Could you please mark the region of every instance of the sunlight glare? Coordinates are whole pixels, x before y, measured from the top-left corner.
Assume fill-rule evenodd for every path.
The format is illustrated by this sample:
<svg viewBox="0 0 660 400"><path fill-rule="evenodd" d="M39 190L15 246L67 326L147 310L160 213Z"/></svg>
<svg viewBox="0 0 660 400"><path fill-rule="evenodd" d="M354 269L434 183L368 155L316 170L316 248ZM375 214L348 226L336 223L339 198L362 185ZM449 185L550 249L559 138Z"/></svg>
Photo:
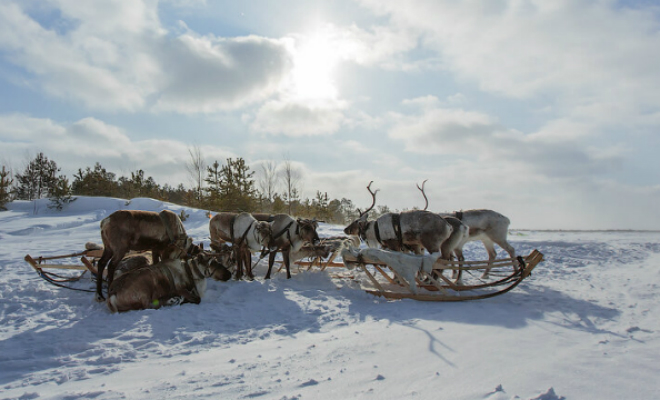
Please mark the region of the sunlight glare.
<svg viewBox="0 0 660 400"><path fill-rule="evenodd" d="M318 32L314 34L301 39L295 51L294 58L294 64L292 74L292 86L293 96L301 100L313 100L334 99L337 95L337 90L332 79L332 73L338 61L338 53L328 34L323 32Z"/></svg>

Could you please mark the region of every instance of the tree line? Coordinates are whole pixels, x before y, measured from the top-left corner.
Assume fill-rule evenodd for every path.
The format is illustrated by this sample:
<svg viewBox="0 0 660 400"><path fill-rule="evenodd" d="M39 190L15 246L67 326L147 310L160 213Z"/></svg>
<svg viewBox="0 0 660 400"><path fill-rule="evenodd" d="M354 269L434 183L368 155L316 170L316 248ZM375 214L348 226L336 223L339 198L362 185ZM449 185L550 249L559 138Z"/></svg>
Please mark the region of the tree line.
<svg viewBox="0 0 660 400"><path fill-rule="evenodd" d="M357 217L357 210L350 199L331 199L326 192L316 190L314 198L302 198L300 185L301 175L288 158L280 166L272 160L261 164L258 176L242 158L228 158L222 164L217 160L206 166L199 147L189 149L190 158L185 167L193 184L189 188L180 183L176 186L167 184L161 185L140 169L127 176L120 176L106 169L98 162L92 167L79 168L70 181L66 175L61 174L56 162L40 152L27 163L23 171L15 173L3 165L0 173L0 210L5 209L6 204L14 200L31 200L49 198L49 208L62 210L65 205L76 200L76 196L99 196L129 199L140 197L147 197L191 207L205 209L215 212L226 211L243 212L285 213L304 218L316 218L330 223L343 224ZM386 206L380 206L373 214L380 214L390 211Z"/></svg>

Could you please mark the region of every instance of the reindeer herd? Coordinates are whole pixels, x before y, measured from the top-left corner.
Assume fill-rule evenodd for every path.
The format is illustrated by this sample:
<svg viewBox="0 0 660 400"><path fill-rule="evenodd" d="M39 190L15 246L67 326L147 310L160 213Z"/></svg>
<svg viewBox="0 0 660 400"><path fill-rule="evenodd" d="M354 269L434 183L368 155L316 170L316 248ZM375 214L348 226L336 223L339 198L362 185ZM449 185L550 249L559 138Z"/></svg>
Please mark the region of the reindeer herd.
<svg viewBox="0 0 660 400"><path fill-rule="evenodd" d="M423 188L418 186L426 201L426 209L386 213L374 220L368 220L368 213L375 207L377 190L371 191L371 183L366 187L372 197L372 204L344 229L345 237L320 239L317 232L319 220L295 218L286 214L275 214L221 212L212 217L209 224L211 250L204 250L202 244L194 245L187 235L180 219L175 213L167 210L160 212L119 210L104 219L100 222L103 253L98 263L96 295L97 301L105 301L112 312L152 308L189 302L199 304L205 291L207 278L224 281L232 277L254 279L252 268L252 253L258 253L262 259L268 256L268 269L264 279L270 279L277 253L281 253L282 263L286 270L287 278L291 278L290 263L309 256L325 257L343 247L358 247L361 240L369 249L382 249L393 252L437 253L440 258L448 260L454 256L460 261L464 260L462 249L466 242L479 240L486 247L491 264L497 255L493 244L499 245L515 259L515 249L506 241L510 219L492 210L470 210L451 213L435 213L427 210L428 200ZM125 257L130 250L152 250L152 263L145 257ZM103 294L103 272L107 268L107 301ZM454 270L456 283L461 285L461 273ZM489 269L485 269L482 279L488 277Z"/></svg>

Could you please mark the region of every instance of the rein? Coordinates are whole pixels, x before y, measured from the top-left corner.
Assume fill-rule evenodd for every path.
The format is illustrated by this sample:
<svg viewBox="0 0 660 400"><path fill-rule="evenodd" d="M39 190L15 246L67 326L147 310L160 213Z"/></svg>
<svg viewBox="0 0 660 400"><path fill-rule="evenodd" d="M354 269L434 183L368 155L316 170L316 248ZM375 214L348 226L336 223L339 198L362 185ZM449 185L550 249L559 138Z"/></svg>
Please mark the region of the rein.
<svg viewBox="0 0 660 400"><path fill-rule="evenodd" d="M288 225L275 235L272 235L270 240L271 244L275 241L274 240L280 237L286 232L287 234L287 241L288 239L290 245L292 244L291 237L289 230L292 225L295 221L291 221ZM297 228L296 233L298 233L298 229Z"/></svg>

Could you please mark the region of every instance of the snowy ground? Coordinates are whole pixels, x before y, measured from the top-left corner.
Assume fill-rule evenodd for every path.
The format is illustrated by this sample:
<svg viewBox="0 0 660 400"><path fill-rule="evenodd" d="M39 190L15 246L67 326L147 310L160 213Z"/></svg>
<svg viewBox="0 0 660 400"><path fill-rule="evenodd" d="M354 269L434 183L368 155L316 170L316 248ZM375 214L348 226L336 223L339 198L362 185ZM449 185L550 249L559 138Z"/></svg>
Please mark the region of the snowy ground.
<svg viewBox="0 0 660 400"><path fill-rule="evenodd" d="M13 202L8 212L0 212L0 398L111 399L121 398L394 399L653 399L660 393L660 232L511 232L510 241L521 255L535 248L544 253L546 260L535 269L533 276L509 293L491 299L460 303L428 303L411 300L389 301L366 294L349 282L333 280L328 272L302 272L287 281L282 272L269 282L263 282L264 267L257 268L255 281L210 282L202 304L110 315L105 305L94 302L92 294L61 289L45 283L22 259L27 254L44 256L79 251L88 240L100 242L99 221L117 209L173 210L178 213L181 207L146 199L123 200L80 198L61 214L47 209L45 202ZM189 235L208 244L208 221L202 210L187 210L191 216L185 223ZM483 259L486 253L477 245L468 246L467 259ZM320 236L338 235L342 227L321 226Z"/></svg>

